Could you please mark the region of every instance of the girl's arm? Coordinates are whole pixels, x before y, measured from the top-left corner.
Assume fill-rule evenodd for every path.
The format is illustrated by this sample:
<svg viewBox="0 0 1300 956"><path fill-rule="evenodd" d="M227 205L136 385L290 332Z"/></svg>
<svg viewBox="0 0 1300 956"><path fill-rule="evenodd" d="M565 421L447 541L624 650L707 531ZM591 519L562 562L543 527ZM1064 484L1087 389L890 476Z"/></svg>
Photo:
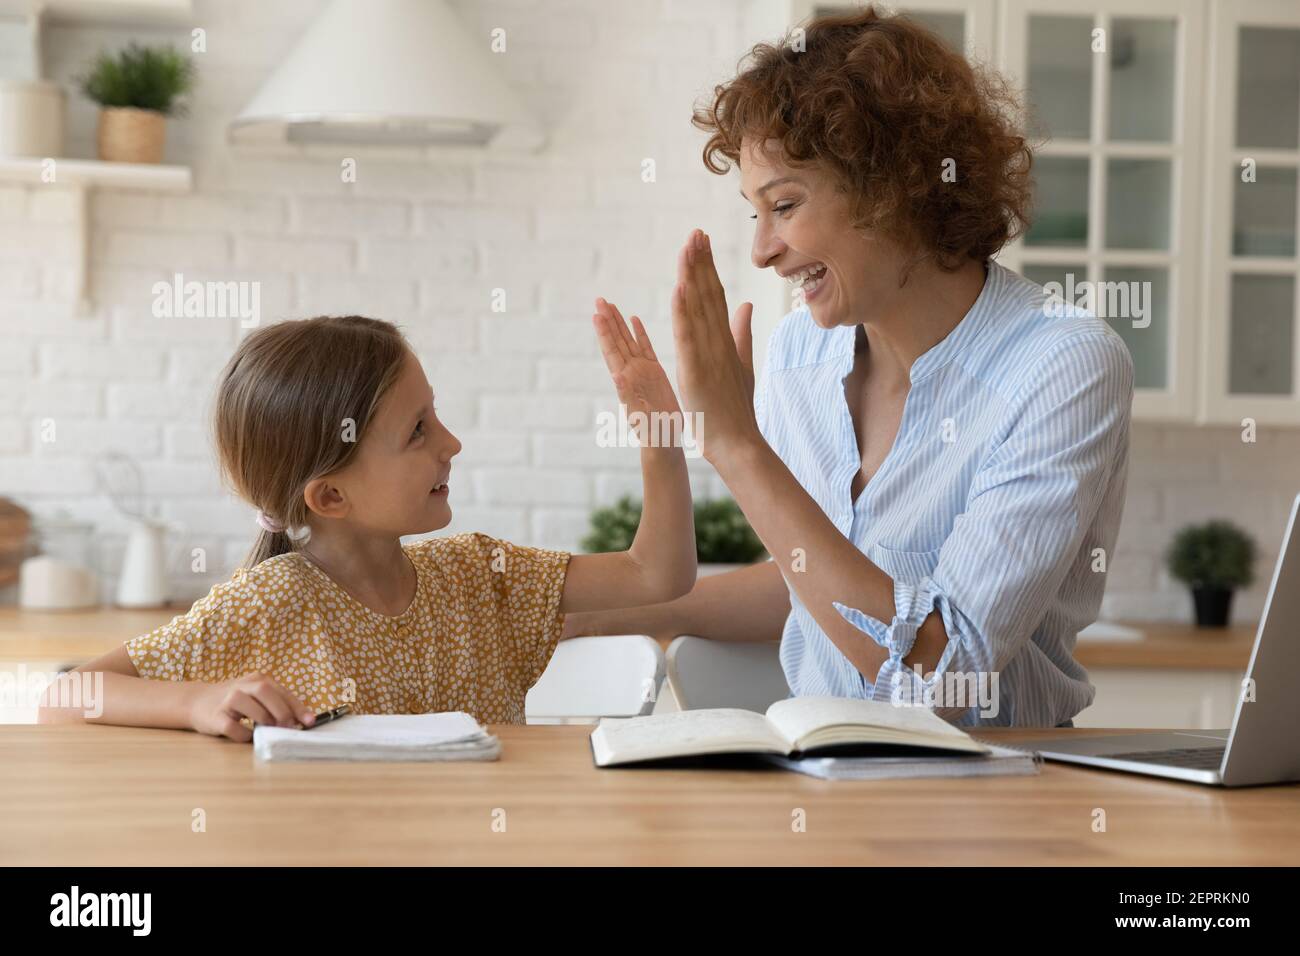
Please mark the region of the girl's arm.
<svg viewBox="0 0 1300 956"><path fill-rule="evenodd" d="M640 443L644 498L641 520L629 551L571 557L559 610L566 613L655 604L675 599L689 592L696 580L696 557L692 500L681 439L684 420L675 395L640 320L632 315L633 335L616 307L599 298L593 320L610 375ZM673 428L656 427L662 421L672 422ZM661 444L664 437L672 440L670 445Z"/></svg>
<svg viewBox="0 0 1300 956"><path fill-rule="evenodd" d="M145 680L139 677L124 644L92 661L60 675L43 692L38 713L38 723L91 722L131 726L189 729L188 708L192 684L178 682ZM70 689L75 682L84 690L74 695ZM68 706L74 700L78 706Z"/></svg>
<svg viewBox="0 0 1300 956"><path fill-rule="evenodd" d="M626 634L647 634L663 642L684 634L724 641L776 641L780 639L790 610L789 590L775 561L764 561L744 568L701 578L690 593L673 601L644 607L569 615L565 620L563 637Z"/></svg>
<svg viewBox="0 0 1300 956"><path fill-rule="evenodd" d="M38 724L86 722L128 726L194 730L247 743L253 732L239 721L244 717L259 723L287 726L311 723L315 716L293 695L267 676L251 674L220 683L154 680L140 678L124 644L94 660L60 676L43 692L37 716ZM71 685L74 681L82 684L77 693L72 693ZM91 674L89 681L78 675Z"/></svg>

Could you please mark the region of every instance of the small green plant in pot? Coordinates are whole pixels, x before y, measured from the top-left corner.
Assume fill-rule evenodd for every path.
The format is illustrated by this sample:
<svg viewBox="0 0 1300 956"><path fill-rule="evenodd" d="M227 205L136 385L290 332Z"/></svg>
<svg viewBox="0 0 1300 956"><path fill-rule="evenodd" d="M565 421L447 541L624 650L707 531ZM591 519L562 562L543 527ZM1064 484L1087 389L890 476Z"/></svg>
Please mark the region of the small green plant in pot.
<svg viewBox="0 0 1300 956"><path fill-rule="evenodd" d="M698 562L702 565L741 565L754 562L765 554L764 547L737 504L731 498L695 502L694 517ZM625 495L613 506L597 509L591 514L589 534L581 541L581 548L590 553L596 553L627 550L631 545L641 518L642 502Z"/></svg>
<svg viewBox="0 0 1300 956"><path fill-rule="evenodd" d="M1252 580L1256 551L1255 542L1243 531L1228 521L1216 520L1200 525L1186 527L1177 533L1167 552L1166 562L1171 575L1191 588L1198 627L1225 627L1228 622L1234 589L1247 586Z"/></svg>
<svg viewBox="0 0 1300 956"><path fill-rule="evenodd" d="M115 55L101 53L92 64L88 73L78 78L80 88L87 97L101 106L97 135L99 158L108 161L158 164L163 158L166 116L183 115L184 109L179 99L192 90L195 76L194 64L190 58L171 47L148 47L132 43Z"/></svg>

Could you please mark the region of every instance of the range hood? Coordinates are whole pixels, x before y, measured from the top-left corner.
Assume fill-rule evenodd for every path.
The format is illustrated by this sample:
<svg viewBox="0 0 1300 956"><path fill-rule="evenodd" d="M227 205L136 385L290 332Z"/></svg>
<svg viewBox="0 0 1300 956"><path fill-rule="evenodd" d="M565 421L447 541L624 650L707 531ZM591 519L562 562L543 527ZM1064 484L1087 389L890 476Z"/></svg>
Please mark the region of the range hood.
<svg viewBox="0 0 1300 956"><path fill-rule="evenodd" d="M416 147L458 145L529 150L539 148L544 137L504 79L495 58L509 55L492 53L490 35L472 36L444 0L333 0L231 125L229 134L234 142L342 143Z"/></svg>

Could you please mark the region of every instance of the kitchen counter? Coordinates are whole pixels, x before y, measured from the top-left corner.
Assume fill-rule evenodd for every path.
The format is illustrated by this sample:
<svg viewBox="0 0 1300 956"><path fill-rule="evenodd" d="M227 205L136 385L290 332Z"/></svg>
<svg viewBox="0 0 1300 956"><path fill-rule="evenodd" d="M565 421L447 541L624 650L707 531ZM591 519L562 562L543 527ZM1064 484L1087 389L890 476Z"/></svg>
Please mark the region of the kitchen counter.
<svg viewBox="0 0 1300 956"><path fill-rule="evenodd" d="M1172 668L1244 672L1248 665L1257 630L1256 623L1236 625L1223 629L1201 629L1190 624L1171 622L1131 622L1127 625L1144 632L1139 640L1105 640L1079 639L1075 649L1075 658L1087 668Z"/></svg>
<svg viewBox="0 0 1300 956"><path fill-rule="evenodd" d="M153 630L189 609L189 604L150 610L130 610L110 608L82 611L32 611L0 606L0 661L59 661L75 665L95 658L128 639ZM1129 625L1145 632L1141 640L1080 640L1076 647L1076 657L1086 668L1138 668L1210 670L1245 672L1256 632L1256 625L1238 625L1222 630L1201 630L1191 625L1168 622L1139 622Z"/></svg>
<svg viewBox="0 0 1300 956"><path fill-rule="evenodd" d="M1131 625L1145 633L1137 640L1083 639L1076 646L1076 658L1086 667L1095 691L1093 703L1074 717L1077 727L1122 727L1221 728L1231 726L1243 675L1248 665L1256 628L1242 625L1212 632L1176 623L1136 623ZM12 606L0 607L0 672L51 672L89 662L131 638L151 631L190 609L188 604L148 610L101 609L85 611L50 612L21 610ZM0 723L29 721L27 711L0 705Z"/></svg>

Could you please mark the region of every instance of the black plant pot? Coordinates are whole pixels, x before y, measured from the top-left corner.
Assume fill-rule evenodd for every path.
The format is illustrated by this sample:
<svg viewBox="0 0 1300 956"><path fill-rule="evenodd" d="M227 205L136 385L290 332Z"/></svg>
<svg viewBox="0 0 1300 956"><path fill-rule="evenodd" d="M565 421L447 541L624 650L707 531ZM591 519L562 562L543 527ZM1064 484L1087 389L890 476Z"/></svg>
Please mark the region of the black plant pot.
<svg viewBox="0 0 1300 956"><path fill-rule="evenodd" d="M1197 626L1201 628L1225 628L1228 624L1233 594L1233 590L1216 588L1192 588Z"/></svg>

